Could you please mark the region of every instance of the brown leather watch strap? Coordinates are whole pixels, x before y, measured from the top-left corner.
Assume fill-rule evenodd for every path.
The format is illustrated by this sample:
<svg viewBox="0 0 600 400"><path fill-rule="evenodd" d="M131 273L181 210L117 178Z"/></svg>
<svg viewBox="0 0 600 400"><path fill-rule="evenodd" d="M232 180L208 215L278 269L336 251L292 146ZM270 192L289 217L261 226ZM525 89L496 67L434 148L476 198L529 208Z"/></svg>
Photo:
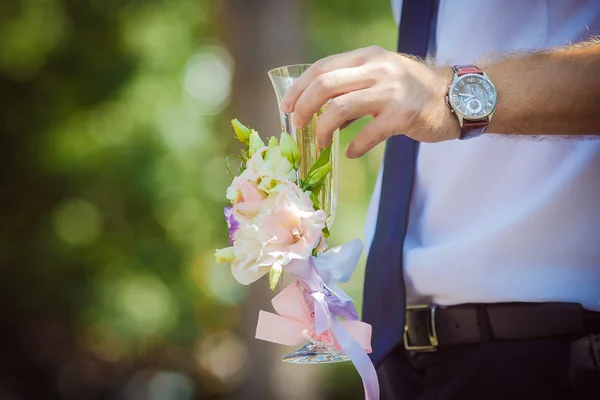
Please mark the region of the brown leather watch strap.
<svg viewBox="0 0 600 400"><path fill-rule="evenodd" d="M473 65L456 65L452 67L459 77L466 74L478 74L483 75L483 71L480 70L477 66Z"/></svg>
<svg viewBox="0 0 600 400"><path fill-rule="evenodd" d="M472 138L477 137L483 134L489 124L489 118L479 121L474 121L464 120L459 139L463 140L464 139Z"/></svg>

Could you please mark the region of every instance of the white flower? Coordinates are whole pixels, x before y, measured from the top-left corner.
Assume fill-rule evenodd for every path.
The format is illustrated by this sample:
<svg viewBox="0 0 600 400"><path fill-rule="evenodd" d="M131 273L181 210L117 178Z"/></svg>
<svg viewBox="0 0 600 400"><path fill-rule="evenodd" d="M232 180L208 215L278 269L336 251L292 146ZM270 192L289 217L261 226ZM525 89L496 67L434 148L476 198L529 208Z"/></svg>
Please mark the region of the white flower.
<svg viewBox="0 0 600 400"><path fill-rule="evenodd" d="M253 219L253 223L243 226L237 231L234 246L234 259L231 266L233 277L242 284L252 283L267 273L272 267L281 268L294 259L308 259L321 238L321 233L325 225L326 214L321 210L315 211L308 195L304 193L296 185L290 185L278 194L270 196L264 202L258 215Z"/></svg>
<svg viewBox="0 0 600 400"><path fill-rule="evenodd" d="M267 153L267 146L256 152L247 162L246 169L240 176L246 179L262 177L261 182L257 182L259 188L269 194L279 183L288 182L295 182L297 178L297 172L287 158L283 156L279 147L271 147ZM266 182L261 185L263 178Z"/></svg>
<svg viewBox="0 0 600 400"><path fill-rule="evenodd" d="M257 280L268 272L275 259L270 259L262 254L263 243L260 242L259 227L254 224L250 224L241 229L233 247L234 255L234 259L231 264L231 271L234 278L241 284L247 285Z"/></svg>

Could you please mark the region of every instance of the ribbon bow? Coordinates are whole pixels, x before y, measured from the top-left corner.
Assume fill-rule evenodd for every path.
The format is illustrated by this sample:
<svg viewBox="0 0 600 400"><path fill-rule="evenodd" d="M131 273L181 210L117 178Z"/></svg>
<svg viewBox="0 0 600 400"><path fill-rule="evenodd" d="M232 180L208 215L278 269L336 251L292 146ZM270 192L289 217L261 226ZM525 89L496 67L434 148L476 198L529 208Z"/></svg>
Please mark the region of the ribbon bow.
<svg viewBox="0 0 600 400"><path fill-rule="evenodd" d="M314 330L314 321L309 307L302 291L297 284L293 283L281 291L272 301L276 314L260 310L255 338L289 346L295 346L303 344L307 341L307 334L311 334ZM370 353L371 326L361 321L344 321L340 324L345 328L353 340L357 342L365 352Z"/></svg>
<svg viewBox="0 0 600 400"><path fill-rule="evenodd" d="M345 282L349 280L356 266L362 250L362 242L356 239L352 241L305 260L295 260L286 265L285 270L297 277L297 283L289 286L272 300L273 306L279 315L260 311L256 334L256 338L286 345L298 345L304 343L307 337L318 340L320 336L329 334L340 348L346 353L355 366L363 381L366 400L379 400L379 387L375 369L367 354L371 352L371 326L358 320L358 314L351 298L338 287L337 282ZM313 314L305 297L307 293L313 301ZM304 287L304 291L299 288L300 284ZM340 321L339 317L343 317L345 321Z"/></svg>

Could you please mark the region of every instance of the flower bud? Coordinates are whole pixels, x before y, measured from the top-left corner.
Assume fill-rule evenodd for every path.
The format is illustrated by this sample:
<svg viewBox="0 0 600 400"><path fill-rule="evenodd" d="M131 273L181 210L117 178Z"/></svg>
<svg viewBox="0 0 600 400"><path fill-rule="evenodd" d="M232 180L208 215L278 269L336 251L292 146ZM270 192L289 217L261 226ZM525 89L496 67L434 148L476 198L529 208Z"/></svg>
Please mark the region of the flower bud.
<svg viewBox="0 0 600 400"><path fill-rule="evenodd" d="M249 156L252 157L256 151L264 147L265 147L265 145L263 141L255 130L251 130L251 132L249 138Z"/></svg>
<svg viewBox="0 0 600 400"><path fill-rule="evenodd" d="M216 250L215 253L215 258L218 263L231 262L233 262L235 258L234 252L234 248L235 247L232 246Z"/></svg>
<svg viewBox="0 0 600 400"><path fill-rule="evenodd" d="M250 129L238 121L237 119L232 119L231 123L235 132L237 139L244 144L249 145Z"/></svg>
<svg viewBox="0 0 600 400"><path fill-rule="evenodd" d="M282 155L285 156L292 165L294 169L298 169L300 162L300 152L298 146L293 138L287 132L282 132L280 140L280 147Z"/></svg>
<svg viewBox="0 0 600 400"><path fill-rule="evenodd" d="M265 155L264 159L267 160L271 159L273 152L278 150L276 150L279 145L277 140L275 137L271 137L269 140L268 144L268 148Z"/></svg>
<svg viewBox="0 0 600 400"><path fill-rule="evenodd" d="M276 263L271 268L269 272L269 277L270 289L273 291L281 279L283 273L283 269L281 265L282 264Z"/></svg>

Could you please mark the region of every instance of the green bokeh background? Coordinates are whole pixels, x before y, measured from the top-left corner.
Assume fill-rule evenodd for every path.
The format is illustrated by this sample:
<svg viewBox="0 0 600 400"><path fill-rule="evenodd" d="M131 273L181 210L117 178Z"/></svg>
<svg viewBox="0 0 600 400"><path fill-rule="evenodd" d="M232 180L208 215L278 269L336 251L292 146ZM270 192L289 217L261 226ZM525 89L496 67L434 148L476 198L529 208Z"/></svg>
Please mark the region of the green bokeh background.
<svg viewBox="0 0 600 400"><path fill-rule="evenodd" d="M247 93L253 88L235 77L252 67L253 57L236 57L235 42L251 32L264 40L261 48L277 52L276 35L294 34L301 59L282 59L280 63L311 62L325 56L374 44L393 50L397 38L389 0L0 0L0 214L0 399L185 399L216 398L362 399L361 381L350 364L308 367L283 365L278 359L282 352L294 350L257 342L243 326L246 319L255 322L258 309L265 307L255 296L271 298L266 280L259 281L252 290L235 283L227 266L214 264L213 249L227 245L227 230L222 215L228 181L223 160L228 153L239 151L228 122L246 109L239 99L249 99L269 105L276 122L277 111L273 93ZM330 244L335 245L362 235L365 212L383 152L380 146L358 161L341 158L339 206ZM260 32L267 23L254 15L265 15L274 6L289 10L285 20L267 22L277 30ZM361 306L364 259L347 289ZM342 149L366 122L362 119L341 133ZM242 122L256 127L260 116L250 113ZM286 30L290 20L302 28L295 34ZM275 122L262 136L279 135ZM266 355L258 368L253 354ZM269 85L265 69L257 74ZM244 46L252 54L252 43Z"/></svg>

